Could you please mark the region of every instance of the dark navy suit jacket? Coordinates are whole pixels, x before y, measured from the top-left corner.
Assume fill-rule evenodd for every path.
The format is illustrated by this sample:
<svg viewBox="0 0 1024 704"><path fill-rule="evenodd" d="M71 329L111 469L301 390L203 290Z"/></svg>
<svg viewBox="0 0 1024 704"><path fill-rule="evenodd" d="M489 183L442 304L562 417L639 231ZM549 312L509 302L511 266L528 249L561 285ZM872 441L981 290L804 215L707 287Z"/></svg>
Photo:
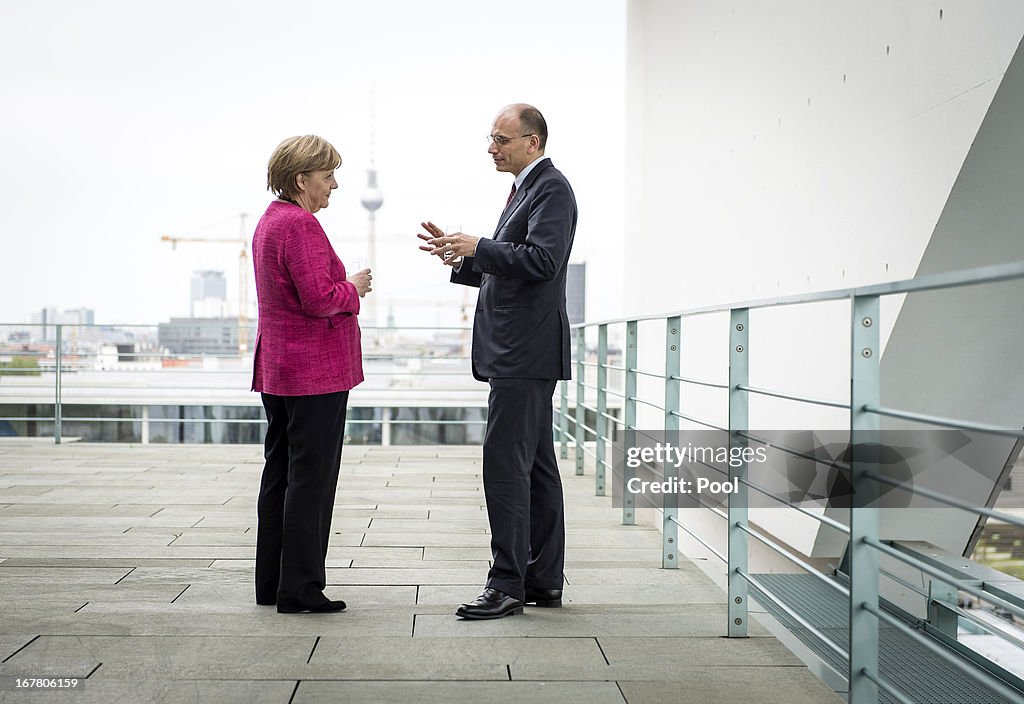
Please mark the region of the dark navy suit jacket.
<svg viewBox="0 0 1024 704"><path fill-rule="evenodd" d="M567 180L547 158L530 172L502 214L492 239L480 239L474 257L465 258L459 270L451 273L452 282L480 288L473 326L472 363L474 377L483 381L493 378L522 378L552 380L571 378L570 335L565 296L567 267L577 223L577 207L573 192Z"/></svg>

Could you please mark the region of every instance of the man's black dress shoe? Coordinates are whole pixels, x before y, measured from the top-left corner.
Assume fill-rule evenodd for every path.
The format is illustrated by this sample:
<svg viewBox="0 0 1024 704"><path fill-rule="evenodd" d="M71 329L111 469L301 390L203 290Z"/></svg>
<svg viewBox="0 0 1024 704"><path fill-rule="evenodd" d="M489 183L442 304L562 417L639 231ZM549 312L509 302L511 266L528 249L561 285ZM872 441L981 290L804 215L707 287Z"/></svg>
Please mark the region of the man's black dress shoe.
<svg viewBox="0 0 1024 704"><path fill-rule="evenodd" d="M525 594L525 604L534 604L539 607L554 608L562 607L562 590L558 589L536 589L527 587Z"/></svg>
<svg viewBox="0 0 1024 704"><path fill-rule="evenodd" d="M305 606L298 604L278 603L277 608L277 612L286 614L301 613L334 613L342 611L346 609L346 602L339 600L328 600L316 606Z"/></svg>
<svg viewBox="0 0 1024 704"><path fill-rule="evenodd" d="M476 620L495 619L514 614L523 614L523 602L493 588L487 587L471 604L462 604L456 612L456 615L463 618Z"/></svg>

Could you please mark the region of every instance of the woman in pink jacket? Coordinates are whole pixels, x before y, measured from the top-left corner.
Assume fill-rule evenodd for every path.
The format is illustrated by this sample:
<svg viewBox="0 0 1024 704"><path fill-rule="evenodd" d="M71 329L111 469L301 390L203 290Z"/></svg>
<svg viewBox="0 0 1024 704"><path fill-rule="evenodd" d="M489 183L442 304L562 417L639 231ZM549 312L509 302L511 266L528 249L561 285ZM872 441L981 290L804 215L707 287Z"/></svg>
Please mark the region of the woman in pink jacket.
<svg viewBox="0 0 1024 704"><path fill-rule="evenodd" d="M252 389L261 393L268 421L265 445L265 463L259 495L255 582L257 604L276 605L279 613L336 612L345 609L345 601L327 599L323 592L326 584L325 563L342 451L348 392L363 380L358 314L361 298L372 289L369 269L348 276L314 213L327 206L332 191L338 187L333 171L341 165L341 155L324 139L311 135L287 138L275 150L268 163L268 188L276 195L256 227L252 245L259 310Z"/></svg>

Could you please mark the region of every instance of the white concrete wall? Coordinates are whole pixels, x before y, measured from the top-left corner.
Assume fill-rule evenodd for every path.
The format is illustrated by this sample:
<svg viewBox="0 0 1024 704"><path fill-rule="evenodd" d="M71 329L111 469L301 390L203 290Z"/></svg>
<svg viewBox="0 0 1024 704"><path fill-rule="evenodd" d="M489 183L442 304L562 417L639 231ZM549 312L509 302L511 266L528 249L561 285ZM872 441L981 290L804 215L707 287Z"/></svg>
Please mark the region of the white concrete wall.
<svg viewBox="0 0 1024 704"><path fill-rule="evenodd" d="M630 0L628 9L627 96L626 311L637 315L914 277L968 155L1024 33L1024 4L1015 0L830 3L807 0L781 3ZM840 303L753 313L751 321L751 384L844 401L849 396L849 307ZM751 426L765 428L842 428L847 422L844 414L756 397L751 400ZM722 381L726 329L720 325L683 339L683 374L706 370ZM1003 261L1011 248L998 243L1013 237L1003 231L990 242L984 232L971 232L970 261L957 257L951 244L933 253L931 271ZM839 551L838 544L821 545L812 520L766 520L788 543L820 556ZM886 341L897 320L901 299L886 299L880 328ZM967 193L946 220L963 226L978 207ZM692 394L692 412L706 411L722 422L722 404ZM889 364L888 378L913 372L913 356L903 356L899 370ZM998 190L1016 187L988 174L973 181ZM659 428L659 414L646 410L640 425ZM933 308L907 326L940 320ZM650 352L640 363L657 370L660 357ZM998 153L1005 129L988 145ZM968 362L985 365L984 355Z"/></svg>
<svg viewBox="0 0 1024 704"><path fill-rule="evenodd" d="M974 137L1024 31L1024 2L1004 1L824 3L814 0L780 3L631 0L628 13L627 244L631 253L625 265L628 310L648 312L653 295L668 309L849 286L912 276ZM665 280L675 283L671 293L663 289Z"/></svg>

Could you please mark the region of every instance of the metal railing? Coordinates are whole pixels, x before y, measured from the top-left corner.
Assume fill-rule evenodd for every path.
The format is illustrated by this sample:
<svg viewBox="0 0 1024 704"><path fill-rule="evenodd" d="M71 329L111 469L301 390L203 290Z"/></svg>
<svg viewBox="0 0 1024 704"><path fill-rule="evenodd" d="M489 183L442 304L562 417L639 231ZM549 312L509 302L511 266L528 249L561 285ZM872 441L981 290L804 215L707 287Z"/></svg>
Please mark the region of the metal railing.
<svg viewBox="0 0 1024 704"><path fill-rule="evenodd" d="M237 323L208 322L198 319L180 323L107 325L76 323L21 324L0 323L0 358L0 405L27 407L33 413L0 414L0 423L43 426L59 445L71 424L135 424L132 440L149 443L152 428L170 429L180 436L188 426L249 426L249 442L266 422L259 395L249 392L252 370L252 344L244 357L238 353L238 335L255 336L255 325L239 331ZM388 328L364 326L364 381L350 399L347 426L366 427L384 444L390 444L395 433L421 427L473 428L473 439L486 423L486 393L471 377L466 340L471 329L465 326ZM229 409L236 417L208 417L213 409ZM111 405L129 414L124 416L108 413ZM203 417L186 417L185 409L200 413ZM170 331L171 347L161 340Z"/></svg>
<svg viewBox="0 0 1024 704"><path fill-rule="evenodd" d="M748 423L751 396L772 397L799 404L846 410L848 417L850 460L846 465L853 497L845 523L798 505L761 486L748 475L748 461L728 468L728 479L738 484L724 510L697 500L727 525L726 552L715 548L713 539L699 535L679 514L677 500L660 506L664 568L677 567L680 528L727 565L728 637L744 637L748 635L750 591L789 617L845 662L844 678L850 704L876 704L881 693L898 702L914 702L904 688L882 675L879 663L879 626L894 629L1010 702L1021 701L1021 679L981 656L956 647L956 624L976 620L974 614L957 606L957 593L965 593L1024 619L1024 590L1000 589L965 572L964 558L956 555L944 561L898 541L880 540L878 499L882 486L927 497L943 505L1024 527L1022 519L888 478L881 472L877 454L864 451L879 444L881 417L1012 438L1024 438L1024 430L965 420L932 416L881 406L880 299L889 296L1024 279L1024 263L1012 263L851 289L695 309L676 314L617 319L575 326L575 381L561 383L554 425L564 459L574 445L577 475L593 466L596 495L605 495L613 463L609 452L623 450L622 435L616 437L613 428L643 434L637 411L652 409L660 416L658 431L678 432L681 421L727 432L730 450L758 443ZM838 401L750 385L751 336L750 313L782 306L806 306L847 300L850 325L849 401ZM807 573L847 603L849 632L847 642L839 643L807 621L780 593L749 572L750 539ZM750 490L848 537L843 568L829 575L750 523ZM729 317L728 340L719 353L728 356L728 381L681 375L682 323L713 314ZM931 617L923 622L898 617L880 592L883 575L926 596ZM727 395L727 422L683 412L684 389L695 387ZM647 357L664 357L663 368L657 372L640 368L640 326L652 327L661 323L665 329L649 347L663 347ZM638 506L627 487L635 472L623 462L620 471L623 525L635 524ZM925 591L880 566L882 556L918 571L930 581ZM623 367L611 364L608 350L609 331L622 332ZM609 393L624 398L622 418L607 414ZM620 367L624 374L621 387L608 388L607 370ZM659 399L657 387L638 393L641 380L656 380L664 391ZM662 476L672 480L674 470L667 462ZM584 423L588 411L595 420L593 428ZM575 418L569 417L570 396L574 400ZM596 344L587 345L588 332L596 336ZM821 465L820 457L803 455Z"/></svg>

